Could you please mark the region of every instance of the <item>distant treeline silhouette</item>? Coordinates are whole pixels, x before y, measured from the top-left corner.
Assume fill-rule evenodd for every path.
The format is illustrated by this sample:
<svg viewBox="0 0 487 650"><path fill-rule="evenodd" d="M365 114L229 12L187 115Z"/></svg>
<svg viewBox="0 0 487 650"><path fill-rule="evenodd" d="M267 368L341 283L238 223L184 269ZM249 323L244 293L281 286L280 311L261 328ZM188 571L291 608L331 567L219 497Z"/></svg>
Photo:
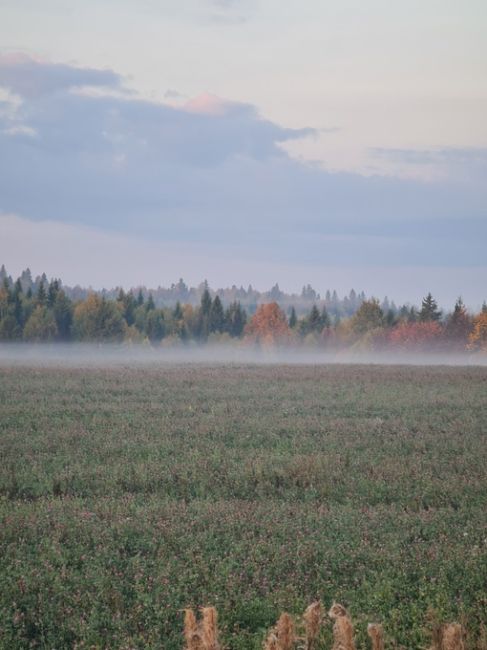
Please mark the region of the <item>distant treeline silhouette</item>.
<svg viewBox="0 0 487 650"><path fill-rule="evenodd" d="M336 292L327 291L324 300L309 285L298 295L283 294L277 285L267 293L235 288L212 291L206 282L196 288L188 289L182 280L168 289L149 290L144 287L128 291L122 289L97 291L65 287L59 279L49 280L44 274L33 279L28 268L14 281L3 265L0 269L0 341L36 341L41 342L64 341L116 342L127 341L157 343L223 341L239 339L260 344L317 345L336 348L393 349L431 349L440 351L487 350L487 308L485 302L480 314L469 314L460 297L450 313L443 315L431 293L424 297L420 309L406 305L398 307L386 298L382 303L352 290L347 298L339 299Z"/></svg>

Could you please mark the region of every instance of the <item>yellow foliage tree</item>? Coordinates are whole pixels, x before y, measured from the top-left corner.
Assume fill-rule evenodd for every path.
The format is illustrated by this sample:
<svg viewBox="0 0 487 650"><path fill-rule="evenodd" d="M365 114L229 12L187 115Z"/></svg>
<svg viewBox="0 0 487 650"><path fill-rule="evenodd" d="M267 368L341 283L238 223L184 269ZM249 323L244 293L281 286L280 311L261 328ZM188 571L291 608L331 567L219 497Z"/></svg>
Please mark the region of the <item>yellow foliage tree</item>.
<svg viewBox="0 0 487 650"><path fill-rule="evenodd" d="M487 352L487 311L483 311L475 317L473 321L473 329L469 336L469 349Z"/></svg>

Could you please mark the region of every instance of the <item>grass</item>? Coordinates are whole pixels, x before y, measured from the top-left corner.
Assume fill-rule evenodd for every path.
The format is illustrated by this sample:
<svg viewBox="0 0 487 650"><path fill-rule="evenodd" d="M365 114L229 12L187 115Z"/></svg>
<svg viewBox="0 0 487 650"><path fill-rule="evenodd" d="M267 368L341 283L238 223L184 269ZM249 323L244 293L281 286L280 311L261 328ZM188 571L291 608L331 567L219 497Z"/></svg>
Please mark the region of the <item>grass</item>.
<svg viewBox="0 0 487 650"><path fill-rule="evenodd" d="M367 622L384 622L385 637L408 649L427 645L427 622L433 608L440 622L457 620L468 627L467 647L473 648L487 617L487 368L344 366L185 366L181 367L89 369L0 367L0 648L163 648L169 650L182 648L183 608L216 605L223 644L237 650L258 648L281 611L299 614L314 600L343 602L352 612L359 646L367 642Z"/></svg>

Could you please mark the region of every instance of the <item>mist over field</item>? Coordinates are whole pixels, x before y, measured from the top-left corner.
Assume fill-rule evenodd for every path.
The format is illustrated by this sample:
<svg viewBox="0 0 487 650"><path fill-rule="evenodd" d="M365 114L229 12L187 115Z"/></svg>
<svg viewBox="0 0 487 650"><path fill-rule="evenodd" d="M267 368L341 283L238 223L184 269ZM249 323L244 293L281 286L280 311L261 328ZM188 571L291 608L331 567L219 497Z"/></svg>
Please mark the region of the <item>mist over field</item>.
<svg viewBox="0 0 487 650"><path fill-rule="evenodd" d="M195 344L163 347L138 344L121 345L113 344L4 344L0 344L0 366L35 366L94 367L183 365L192 364L243 365L247 364L258 365L272 364L285 365L364 364L384 365L455 366L487 366L487 357L485 353L398 352L372 352L341 350L334 352L315 348L306 350L301 347L277 346L267 348L240 342L233 344Z"/></svg>

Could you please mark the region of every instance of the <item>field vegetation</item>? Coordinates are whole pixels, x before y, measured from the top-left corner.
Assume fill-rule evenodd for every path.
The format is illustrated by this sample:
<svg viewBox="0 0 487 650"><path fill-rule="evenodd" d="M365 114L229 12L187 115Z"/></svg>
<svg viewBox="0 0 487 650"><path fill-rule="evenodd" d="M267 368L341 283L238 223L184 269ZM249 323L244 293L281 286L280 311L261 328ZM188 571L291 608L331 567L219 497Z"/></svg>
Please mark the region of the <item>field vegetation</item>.
<svg viewBox="0 0 487 650"><path fill-rule="evenodd" d="M183 609L216 606L221 644L234 650L259 649L283 610L297 617L312 601L343 603L353 618L358 648L368 643L367 622L383 622L386 647L421 648L429 645L431 622L459 622L467 629L466 648L481 648L487 616L487 369L479 367L319 366L222 366L189 365L139 368L58 368L0 367L0 647L9 650L24 648L161 648L172 650L183 648ZM320 634L325 647L332 646L332 627L329 622Z"/></svg>

